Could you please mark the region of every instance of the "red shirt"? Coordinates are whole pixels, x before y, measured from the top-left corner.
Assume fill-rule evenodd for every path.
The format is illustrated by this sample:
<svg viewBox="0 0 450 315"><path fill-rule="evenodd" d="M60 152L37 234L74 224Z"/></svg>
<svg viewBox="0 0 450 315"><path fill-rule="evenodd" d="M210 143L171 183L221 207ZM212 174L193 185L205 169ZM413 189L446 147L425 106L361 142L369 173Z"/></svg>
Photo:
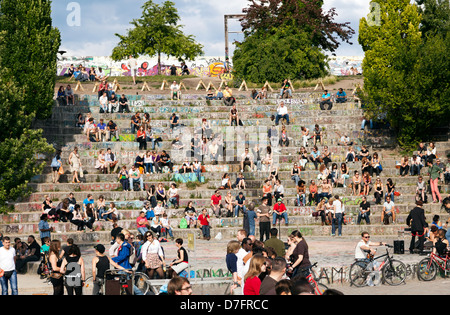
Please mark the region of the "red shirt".
<svg viewBox="0 0 450 315"><path fill-rule="evenodd" d="M217 196L214 194L213 196L212 194L211 200L212 200L214 205L218 205L220 202L222 197L220 196L222 195Z"/></svg>
<svg viewBox="0 0 450 315"><path fill-rule="evenodd" d="M209 215L206 215L206 217L202 214L200 214L198 218L199 221L202 226L205 225L205 226L209 225L209 223L207 219L210 218Z"/></svg>
<svg viewBox="0 0 450 315"><path fill-rule="evenodd" d="M244 295L259 295L260 293L261 281L257 276L250 278L248 278L246 279L243 290Z"/></svg>
<svg viewBox="0 0 450 315"><path fill-rule="evenodd" d="M282 213L287 210L285 205L283 203L279 204L277 202L274 206L273 210L278 212L281 213Z"/></svg>

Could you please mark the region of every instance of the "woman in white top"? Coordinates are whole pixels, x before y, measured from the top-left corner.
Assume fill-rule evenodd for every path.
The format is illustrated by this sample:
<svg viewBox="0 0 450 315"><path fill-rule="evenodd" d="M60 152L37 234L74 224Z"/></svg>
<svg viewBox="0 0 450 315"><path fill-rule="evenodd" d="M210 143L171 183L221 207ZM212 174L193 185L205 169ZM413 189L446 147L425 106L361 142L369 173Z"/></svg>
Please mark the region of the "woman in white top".
<svg viewBox="0 0 450 315"><path fill-rule="evenodd" d="M153 159L151 151L147 151L145 155L144 156L144 165L146 174L154 173L153 170Z"/></svg>
<svg viewBox="0 0 450 315"><path fill-rule="evenodd" d="M427 160L432 160L436 159L436 148L434 142L430 142L428 147L427 150Z"/></svg>
<svg viewBox="0 0 450 315"><path fill-rule="evenodd" d="M175 183L172 183L171 186L168 191L169 202L173 205L174 205L175 209L178 209L179 205L179 196L178 189Z"/></svg>
<svg viewBox="0 0 450 315"><path fill-rule="evenodd" d="M142 261L144 261L147 269L147 272L151 280L153 278L155 271L161 279L164 279L164 275L163 266L165 266L164 253L161 246L159 241L154 237L152 232L148 231L143 235L145 242L141 249Z"/></svg>

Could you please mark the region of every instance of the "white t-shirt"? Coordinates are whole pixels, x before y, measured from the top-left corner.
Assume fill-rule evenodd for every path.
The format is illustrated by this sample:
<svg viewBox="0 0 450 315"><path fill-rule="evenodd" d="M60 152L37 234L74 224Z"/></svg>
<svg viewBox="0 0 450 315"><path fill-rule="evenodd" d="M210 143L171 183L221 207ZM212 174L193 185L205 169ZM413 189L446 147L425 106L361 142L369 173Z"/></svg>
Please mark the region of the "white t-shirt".
<svg viewBox="0 0 450 315"><path fill-rule="evenodd" d="M286 106L280 107L282 106L278 107L277 112L280 115L285 115L289 112L288 111Z"/></svg>
<svg viewBox="0 0 450 315"><path fill-rule="evenodd" d="M237 257L237 270L238 276L242 279L244 279L245 274L244 273L244 263L243 258L249 253L246 251L242 248L241 247L236 255Z"/></svg>
<svg viewBox="0 0 450 315"><path fill-rule="evenodd" d="M1 247L0 250L0 269L4 270L5 271L10 271L15 270L15 266L14 257L16 256L16 252L14 248L11 246L9 250L6 250L5 247Z"/></svg>
<svg viewBox="0 0 450 315"><path fill-rule="evenodd" d="M394 206L394 202L390 201L389 203L386 202L384 203L385 211L389 213L390 212L391 212Z"/></svg>
<svg viewBox="0 0 450 315"><path fill-rule="evenodd" d="M137 63L136 59L132 58L128 60L128 64L131 69L132 70L136 70L137 68Z"/></svg>
<svg viewBox="0 0 450 315"><path fill-rule="evenodd" d="M339 200L335 200L333 203L333 209L335 206L335 213L342 213L344 212L342 202Z"/></svg>
<svg viewBox="0 0 450 315"><path fill-rule="evenodd" d="M355 259L366 259L367 257L367 253L362 250L361 247L362 246L369 246L362 240L356 245L355 252Z"/></svg>

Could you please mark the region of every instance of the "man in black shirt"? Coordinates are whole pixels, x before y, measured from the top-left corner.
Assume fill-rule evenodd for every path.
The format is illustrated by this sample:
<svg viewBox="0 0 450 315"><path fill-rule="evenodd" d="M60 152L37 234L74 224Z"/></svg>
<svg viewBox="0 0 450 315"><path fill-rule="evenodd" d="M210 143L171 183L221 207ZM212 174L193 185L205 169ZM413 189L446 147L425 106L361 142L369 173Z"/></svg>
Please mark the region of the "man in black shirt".
<svg viewBox="0 0 450 315"><path fill-rule="evenodd" d="M416 207L411 210L408 216L406 221L407 225L411 227L411 232L412 236L410 245L409 249L411 254L418 250L419 254L423 252L425 237L425 228L429 227L427 224L423 207L423 202L419 199L416 203ZM418 245L416 248L416 244L415 239L417 235L419 240Z"/></svg>
<svg viewBox="0 0 450 315"><path fill-rule="evenodd" d="M173 164L170 159L170 156L163 150L161 155L160 156L160 161L158 162L158 166L159 172L162 172L162 170L164 166L168 166L171 174L173 171Z"/></svg>
<svg viewBox="0 0 450 315"><path fill-rule="evenodd" d="M129 107L128 101L124 94L123 93L119 100L119 111L117 112L121 113L125 112L128 113L130 112Z"/></svg>
<svg viewBox="0 0 450 315"><path fill-rule="evenodd" d="M120 141L119 133L117 125L111 120L110 120L107 125L106 128L106 135L107 141L111 141L112 135L114 135L116 139L116 141Z"/></svg>
<svg viewBox="0 0 450 315"><path fill-rule="evenodd" d="M362 197L362 201L360 204L360 212L358 213L357 224L359 225L362 219L364 218L366 222L366 224L370 224L370 217L369 219L370 213L370 204L367 200L365 196Z"/></svg>

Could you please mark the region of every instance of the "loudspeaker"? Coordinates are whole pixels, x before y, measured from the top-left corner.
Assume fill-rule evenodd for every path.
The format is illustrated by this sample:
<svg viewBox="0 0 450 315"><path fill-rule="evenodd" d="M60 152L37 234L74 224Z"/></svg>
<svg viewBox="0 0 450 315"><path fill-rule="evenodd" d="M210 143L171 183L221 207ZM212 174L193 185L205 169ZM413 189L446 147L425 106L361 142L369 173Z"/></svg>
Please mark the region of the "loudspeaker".
<svg viewBox="0 0 450 315"><path fill-rule="evenodd" d="M394 254L404 254L404 241L402 240L394 240Z"/></svg>

